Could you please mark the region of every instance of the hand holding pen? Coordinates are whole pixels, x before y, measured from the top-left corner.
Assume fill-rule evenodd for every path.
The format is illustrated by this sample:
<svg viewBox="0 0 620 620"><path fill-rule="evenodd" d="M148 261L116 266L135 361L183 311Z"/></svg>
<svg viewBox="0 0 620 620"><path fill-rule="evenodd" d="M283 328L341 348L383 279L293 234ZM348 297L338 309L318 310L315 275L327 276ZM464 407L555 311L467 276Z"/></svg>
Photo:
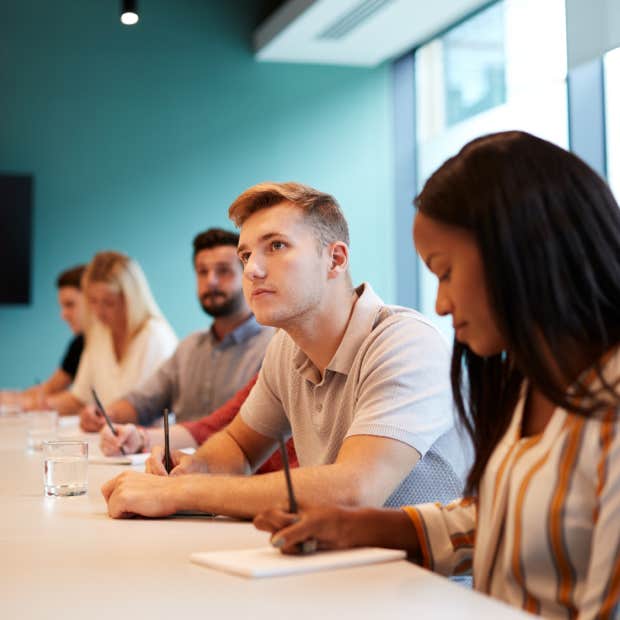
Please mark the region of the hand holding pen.
<svg viewBox="0 0 620 620"><path fill-rule="evenodd" d="M98 410L104 418L111 432L116 436L118 436L118 432L112 423L112 422L101 403L95 390L92 386L91 388L91 392L95 401ZM122 445L121 444L120 449L121 454L125 455L126 453Z"/></svg>
<svg viewBox="0 0 620 620"><path fill-rule="evenodd" d="M289 502L289 513L293 515L298 514L298 504L294 493L290 471L290 465L284 440L281 436L279 439L279 446L283 465L283 469L285 477ZM317 541L313 538L309 538L296 543L294 551L298 553L307 554L317 551ZM278 539L272 537L272 544L280 549L284 544L284 539L281 539L283 544L279 544Z"/></svg>

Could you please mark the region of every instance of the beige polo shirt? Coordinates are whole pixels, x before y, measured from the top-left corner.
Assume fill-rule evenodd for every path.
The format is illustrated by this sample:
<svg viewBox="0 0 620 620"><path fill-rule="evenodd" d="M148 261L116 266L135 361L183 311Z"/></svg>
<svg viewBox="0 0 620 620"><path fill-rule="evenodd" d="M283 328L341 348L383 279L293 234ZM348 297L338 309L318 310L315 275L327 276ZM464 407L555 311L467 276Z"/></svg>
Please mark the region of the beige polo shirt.
<svg viewBox="0 0 620 620"><path fill-rule="evenodd" d="M357 289L358 297L342 341L322 377L318 369L284 331L277 332L268 347L258 381L240 411L243 421L256 431L269 437L293 436L300 466L309 466L334 463L345 438L356 435L375 435L398 440L415 448L423 457L385 504L390 506L429 501L447 501L460 495L466 464L463 447L455 428L449 377L450 361L448 347L439 333L422 315L410 309L385 305L367 283Z"/></svg>

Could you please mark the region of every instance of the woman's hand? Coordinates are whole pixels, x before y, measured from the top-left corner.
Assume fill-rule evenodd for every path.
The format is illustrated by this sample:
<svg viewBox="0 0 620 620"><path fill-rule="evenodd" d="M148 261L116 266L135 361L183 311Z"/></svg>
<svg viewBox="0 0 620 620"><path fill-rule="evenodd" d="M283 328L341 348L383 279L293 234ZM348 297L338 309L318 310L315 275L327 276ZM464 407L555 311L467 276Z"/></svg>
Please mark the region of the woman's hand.
<svg viewBox="0 0 620 620"><path fill-rule="evenodd" d="M303 544L309 541L316 541L316 548L321 550L334 549L343 549L360 546L359 541L364 539L364 525L360 518L361 510L333 507L316 507L303 510L297 514L292 514L279 509L270 509L261 513L255 517L254 524L257 529L272 532L271 543L285 553L293 554L303 552Z"/></svg>
<svg viewBox="0 0 620 620"><path fill-rule="evenodd" d="M100 446L102 453L106 456L112 456L121 454L120 449L122 445L125 454L134 454L141 451L143 446L143 439L137 427L132 424L113 425L118 434L114 435L107 425L102 428L100 432Z"/></svg>
<svg viewBox="0 0 620 620"><path fill-rule="evenodd" d="M304 553L304 543L314 541L318 550L331 550L370 546L406 550L411 560L420 561L420 548L415 528L405 511L398 509L353 508L319 506L302 509L299 514L292 514L280 509L266 510L255 517L254 524L258 529L271 532L271 543L285 554Z"/></svg>
<svg viewBox="0 0 620 620"><path fill-rule="evenodd" d="M86 432L99 432L105 424L105 420L103 416L97 412L95 405L87 405L82 407L79 414L80 416L80 427Z"/></svg>

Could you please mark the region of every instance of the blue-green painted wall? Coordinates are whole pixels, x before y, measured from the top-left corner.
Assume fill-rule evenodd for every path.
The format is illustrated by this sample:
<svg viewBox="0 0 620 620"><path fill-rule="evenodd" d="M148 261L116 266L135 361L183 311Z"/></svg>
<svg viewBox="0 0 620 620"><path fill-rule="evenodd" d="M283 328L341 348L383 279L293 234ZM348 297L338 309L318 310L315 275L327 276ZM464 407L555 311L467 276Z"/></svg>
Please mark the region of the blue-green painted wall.
<svg viewBox="0 0 620 620"><path fill-rule="evenodd" d="M48 375L57 363L70 334L58 316L53 281L59 270L90 258L99 249L119 249L140 260L159 303L180 337L207 324L195 299L190 257L191 239L196 232L213 225L228 226L226 207L245 187L262 180L299 180L337 195L351 224L354 280L369 280L387 301L394 301L391 96L389 68L364 69L257 63L250 48L251 33L267 3L250 0L143 0L140 25L130 28L120 25L117 0L22 0L0 4L0 172L31 173L35 176L33 298L31 306L0 306L0 387L23 386Z"/></svg>

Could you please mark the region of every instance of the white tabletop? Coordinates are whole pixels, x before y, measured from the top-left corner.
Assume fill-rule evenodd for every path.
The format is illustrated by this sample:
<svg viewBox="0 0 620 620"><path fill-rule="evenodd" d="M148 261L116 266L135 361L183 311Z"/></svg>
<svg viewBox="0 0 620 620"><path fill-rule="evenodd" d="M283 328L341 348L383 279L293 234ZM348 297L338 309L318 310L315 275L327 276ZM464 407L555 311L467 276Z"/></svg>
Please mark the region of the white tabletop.
<svg viewBox="0 0 620 620"><path fill-rule="evenodd" d="M517 619L531 617L404 561L297 576L250 580L194 565L189 560L190 552L264 546L268 538L249 523L223 519L189 518L111 520L107 515L105 504L99 490L103 482L124 470L122 466L89 465L89 493L82 497L50 498L44 496L42 455L25 453L25 424L19 420L0 417L0 606L3 618L115 619L120 617L181 619L185 616L260 619L401 618Z"/></svg>

